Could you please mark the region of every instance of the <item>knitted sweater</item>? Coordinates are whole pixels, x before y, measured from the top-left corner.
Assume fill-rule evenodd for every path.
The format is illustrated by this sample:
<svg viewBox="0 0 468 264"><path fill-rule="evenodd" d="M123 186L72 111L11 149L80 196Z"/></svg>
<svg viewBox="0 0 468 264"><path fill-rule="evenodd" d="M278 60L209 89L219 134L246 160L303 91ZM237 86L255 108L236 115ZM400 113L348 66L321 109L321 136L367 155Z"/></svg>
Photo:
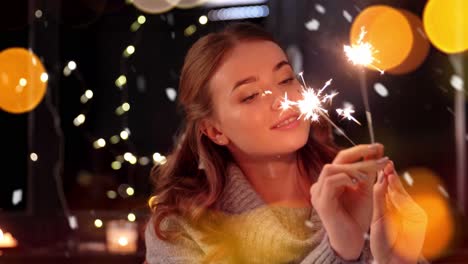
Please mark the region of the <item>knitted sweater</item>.
<svg viewBox="0 0 468 264"><path fill-rule="evenodd" d="M168 242L160 239L156 236L151 219L145 231L146 249L146 261L150 264L201 263L207 260L207 256L215 256L209 263L298 263L302 264L323 263L370 263L372 258L367 240L363 252L358 260L351 262L341 259L331 247L327 236L317 213L312 208L290 208L275 206L267 206L250 184L237 166L233 165L228 167L226 187L217 208L221 208L222 224L217 221L214 227L218 232L204 232L198 227L176 216L165 217L160 226L164 230L168 229L182 232L176 241Z"/></svg>

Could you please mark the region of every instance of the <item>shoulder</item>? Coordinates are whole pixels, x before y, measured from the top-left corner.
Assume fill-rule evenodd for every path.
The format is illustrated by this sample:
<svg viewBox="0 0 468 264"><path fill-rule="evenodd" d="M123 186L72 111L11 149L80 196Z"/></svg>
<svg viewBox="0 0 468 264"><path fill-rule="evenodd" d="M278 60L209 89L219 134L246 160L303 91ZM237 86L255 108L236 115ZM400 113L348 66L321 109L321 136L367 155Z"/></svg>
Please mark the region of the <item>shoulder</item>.
<svg viewBox="0 0 468 264"><path fill-rule="evenodd" d="M154 218L150 219L147 224L145 230L146 259L148 263L185 263L184 260L197 259L202 256L202 251L199 245L196 243L194 238L187 228L187 225L180 216L168 216L161 221L160 228L164 231L174 231L178 233L177 238L172 240L164 240L158 237L155 230Z"/></svg>

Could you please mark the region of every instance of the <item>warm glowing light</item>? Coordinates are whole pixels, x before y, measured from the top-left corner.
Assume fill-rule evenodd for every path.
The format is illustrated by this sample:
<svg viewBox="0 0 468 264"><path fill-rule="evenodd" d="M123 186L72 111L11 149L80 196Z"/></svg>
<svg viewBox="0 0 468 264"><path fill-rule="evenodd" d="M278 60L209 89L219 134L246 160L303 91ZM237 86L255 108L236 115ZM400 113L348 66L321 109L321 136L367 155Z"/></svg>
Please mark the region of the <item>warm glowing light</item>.
<svg viewBox="0 0 468 264"><path fill-rule="evenodd" d="M361 27L361 33L359 38L355 44L350 44L352 46L344 45L344 51L349 61L356 65L360 65L366 67L371 67L377 70L383 74L384 71L374 65L377 62L374 56L374 54L378 52L371 44L367 42L363 42L366 32L364 27Z"/></svg>
<svg viewBox="0 0 468 264"><path fill-rule="evenodd" d="M69 61L67 65L68 68L72 71L73 71L77 68L77 64L73 61Z"/></svg>
<svg viewBox="0 0 468 264"><path fill-rule="evenodd" d="M191 25L187 27L184 31L184 35L188 37L189 36L193 35L196 31L197 29L195 25Z"/></svg>
<svg viewBox="0 0 468 264"><path fill-rule="evenodd" d="M107 196L109 199L113 199L117 198L117 193L115 191L111 190L110 190L108 191L107 192Z"/></svg>
<svg viewBox="0 0 468 264"><path fill-rule="evenodd" d="M115 82L115 85L120 88L121 88L127 83L127 79L125 75L120 75Z"/></svg>
<svg viewBox="0 0 468 264"><path fill-rule="evenodd" d="M93 147L96 149L102 148L106 146L106 141L102 138L100 138L93 143Z"/></svg>
<svg viewBox="0 0 468 264"><path fill-rule="evenodd" d="M95 219L94 224L96 228L100 228L104 225L103 224L102 220L98 219Z"/></svg>
<svg viewBox="0 0 468 264"><path fill-rule="evenodd" d="M38 155L37 154L33 152L33 153L30 154L30 159L35 162L38 160Z"/></svg>
<svg viewBox="0 0 468 264"><path fill-rule="evenodd" d="M121 169L122 164L121 163L120 161L114 161L111 163L111 167L113 170L117 170Z"/></svg>
<svg viewBox="0 0 468 264"><path fill-rule="evenodd" d="M126 192L127 195L129 196L133 196L135 192L133 188L131 187L127 187Z"/></svg>
<svg viewBox="0 0 468 264"><path fill-rule="evenodd" d="M446 53L458 53L468 50L468 1L464 0L453 0L449 1L443 0L428 0L423 13L423 21L425 30L431 42L440 50Z"/></svg>
<svg viewBox="0 0 468 264"><path fill-rule="evenodd" d="M137 22L141 25L143 25L146 21L146 17L142 15L140 15L137 20Z"/></svg>
<svg viewBox="0 0 468 264"><path fill-rule="evenodd" d="M128 221L132 222L136 221L136 215L132 213L129 213L127 217Z"/></svg>
<svg viewBox="0 0 468 264"><path fill-rule="evenodd" d="M203 25L207 24L208 20L207 16L204 15L199 18L199 23Z"/></svg>
<svg viewBox="0 0 468 264"><path fill-rule="evenodd" d="M81 114L79 115L75 118L73 122L76 127L77 125L77 127L81 125L85 122L86 118L84 114Z"/></svg>
<svg viewBox="0 0 468 264"><path fill-rule="evenodd" d="M41 74L40 79L43 83L46 83L47 82L49 78L48 74L44 72L44 73Z"/></svg>
<svg viewBox="0 0 468 264"><path fill-rule="evenodd" d="M128 245L128 239L125 237L119 237L118 242L118 243L120 246L124 246Z"/></svg>
<svg viewBox="0 0 468 264"><path fill-rule="evenodd" d="M128 139L129 135L129 133L128 132L124 130L125 131L121 131L120 134L121 139L126 140Z"/></svg>

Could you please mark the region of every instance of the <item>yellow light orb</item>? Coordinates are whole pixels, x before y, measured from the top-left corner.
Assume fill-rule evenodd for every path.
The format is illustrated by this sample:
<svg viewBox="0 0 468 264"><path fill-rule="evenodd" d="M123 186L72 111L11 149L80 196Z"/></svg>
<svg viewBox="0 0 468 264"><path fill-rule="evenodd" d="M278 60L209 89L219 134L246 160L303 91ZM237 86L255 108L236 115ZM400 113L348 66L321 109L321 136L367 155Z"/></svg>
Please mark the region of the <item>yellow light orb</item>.
<svg viewBox="0 0 468 264"><path fill-rule="evenodd" d="M446 53L459 53L468 50L468 1L464 0L429 0L426 5L423 14L423 21L426 33L433 45L440 50Z"/></svg>

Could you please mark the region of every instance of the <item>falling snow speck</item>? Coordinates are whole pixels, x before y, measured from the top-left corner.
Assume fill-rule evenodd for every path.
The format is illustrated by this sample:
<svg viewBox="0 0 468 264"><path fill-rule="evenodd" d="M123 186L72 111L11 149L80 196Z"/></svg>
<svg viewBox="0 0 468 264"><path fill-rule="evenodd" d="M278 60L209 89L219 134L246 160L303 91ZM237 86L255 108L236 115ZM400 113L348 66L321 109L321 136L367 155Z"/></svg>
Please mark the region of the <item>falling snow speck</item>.
<svg viewBox="0 0 468 264"><path fill-rule="evenodd" d="M316 31L318 30L320 26L320 22L316 19L311 19L311 20L306 23L305 22L305 27L310 31Z"/></svg>
<svg viewBox="0 0 468 264"><path fill-rule="evenodd" d="M343 17L350 23L352 22L353 18L351 14L346 10L343 10Z"/></svg>
<svg viewBox="0 0 468 264"><path fill-rule="evenodd" d="M23 191L20 189L13 191L12 198L12 204L15 205L19 204L22 201L23 197Z"/></svg>
<svg viewBox="0 0 468 264"><path fill-rule="evenodd" d="M176 97L177 97L177 93L175 89L173 88L166 88L166 94L169 100L171 101L175 101Z"/></svg>
<svg viewBox="0 0 468 264"><path fill-rule="evenodd" d="M461 77L455 74L451 76L450 83L455 90L459 91L463 91L464 81Z"/></svg>
<svg viewBox="0 0 468 264"><path fill-rule="evenodd" d="M447 191L442 185L438 185L438 189L439 191L444 197L449 198L449 195Z"/></svg>
<svg viewBox="0 0 468 264"><path fill-rule="evenodd" d="M409 172L404 172L403 174L403 178L407 183L409 186L413 186L414 182L413 178L412 177Z"/></svg>
<svg viewBox="0 0 468 264"><path fill-rule="evenodd" d="M383 97L387 97L389 94L389 93L386 87L381 83L378 83L378 82L374 84L374 89L376 93Z"/></svg>
<svg viewBox="0 0 468 264"><path fill-rule="evenodd" d="M315 4L315 8L317 12L321 14L325 14L326 13L326 9L321 5L319 4Z"/></svg>

